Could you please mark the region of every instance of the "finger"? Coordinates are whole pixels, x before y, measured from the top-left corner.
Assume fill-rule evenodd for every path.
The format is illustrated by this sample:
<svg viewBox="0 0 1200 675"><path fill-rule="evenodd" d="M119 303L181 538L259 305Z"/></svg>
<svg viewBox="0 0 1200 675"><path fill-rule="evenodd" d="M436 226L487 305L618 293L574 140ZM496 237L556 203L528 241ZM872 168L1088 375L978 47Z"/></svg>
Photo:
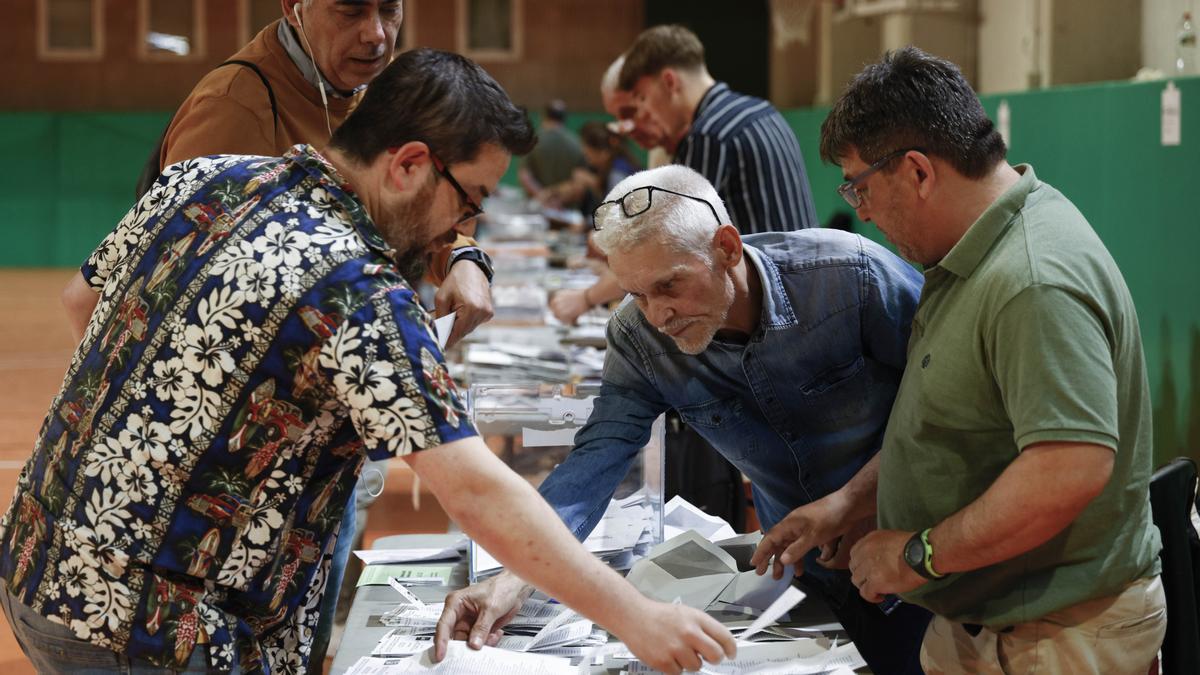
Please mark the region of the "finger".
<svg viewBox="0 0 1200 675"><path fill-rule="evenodd" d="M435 311L433 315L437 318L444 316L451 311L456 299L455 296L448 292L448 288L444 286L435 293L434 298Z"/></svg>
<svg viewBox="0 0 1200 675"><path fill-rule="evenodd" d="M778 556L773 558L773 578L776 580L782 579L786 568Z"/></svg>
<svg viewBox="0 0 1200 675"><path fill-rule="evenodd" d="M772 556L774 555L776 548L775 544L768 533L758 544L755 551L750 560L750 564L754 566L758 575L762 576L766 572Z"/></svg>
<svg viewBox="0 0 1200 675"><path fill-rule="evenodd" d="M695 671L700 669L703 664L700 657L692 648L689 644L676 653L676 662L684 671Z"/></svg>
<svg viewBox="0 0 1200 675"><path fill-rule="evenodd" d="M787 547L779 557L783 564L790 564L795 563L804 557L813 547L813 543L806 538L802 538L795 541Z"/></svg>
<svg viewBox="0 0 1200 675"><path fill-rule="evenodd" d="M485 643L490 632L492 632L497 616L495 610L490 603L482 608L470 632L470 636L468 640L469 646L475 649L480 649Z"/></svg>
<svg viewBox="0 0 1200 675"><path fill-rule="evenodd" d="M725 657L732 658L736 657L737 643L731 632L723 625L710 616L704 615L702 622L702 626L706 633L717 645ZM717 663L719 659L714 660L706 656L711 663Z"/></svg>
<svg viewBox="0 0 1200 675"><path fill-rule="evenodd" d="M503 630L495 630L488 635L487 642L487 646L495 647L499 642L503 636Z"/></svg>
<svg viewBox="0 0 1200 675"><path fill-rule="evenodd" d="M435 661L440 662L445 655L448 643L454 632L454 628L458 621L458 598L450 596L447 602L435 628Z"/></svg>

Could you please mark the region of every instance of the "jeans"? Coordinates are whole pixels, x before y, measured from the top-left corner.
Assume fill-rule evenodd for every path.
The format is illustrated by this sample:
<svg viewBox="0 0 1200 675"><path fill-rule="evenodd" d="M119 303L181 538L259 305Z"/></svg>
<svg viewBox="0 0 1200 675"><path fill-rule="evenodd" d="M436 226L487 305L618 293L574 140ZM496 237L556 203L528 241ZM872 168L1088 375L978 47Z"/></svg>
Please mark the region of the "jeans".
<svg viewBox="0 0 1200 675"><path fill-rule="evenodd" d="M353 547L355 536L356 506L356 490L351 490L350 494L333 552L328 576L321 600L319 618L314 634L309 661L308 672L316 674L323 672L324 662L334 626L340 588Z"/></svg>
<svg viewBox="0 0 1200 675"><path fill-rule="evenodd" d="M144 660L131 658L80 639L67 627L53 622L18 601L9 593L6 582L0 580L0 605L21 648L39 674L99 675L116 673L134 675L153 675L171 673L209 673L206 645L197 645L184 669L160 667Z"/></svg>
<svg viewBox="0 0 1200 675"><path fill-rule="evenodd" d="M815 594L827 603L873 672L883 675L922 675L921 658L921 645L932 614L923 608L902 602L886 615L879 606L866 602L850 582L848 573L838 572L819 577L815 574L806 574L796 579L794 583L807 593Z"/></svg>

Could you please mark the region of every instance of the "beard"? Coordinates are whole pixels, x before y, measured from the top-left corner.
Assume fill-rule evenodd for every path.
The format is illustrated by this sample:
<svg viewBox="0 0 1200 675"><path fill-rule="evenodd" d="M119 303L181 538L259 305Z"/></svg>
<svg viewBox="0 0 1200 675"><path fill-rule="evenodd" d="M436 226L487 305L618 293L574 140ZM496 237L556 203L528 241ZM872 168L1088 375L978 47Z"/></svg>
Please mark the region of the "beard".
<svg viewBox="0 0 1200 675"><path fill-rule="evenodd" d="M429 218L437 179L432 176L410 200L386 206L376 225L384 239L393 250L392 259L402 277L415 289L425 275L427 250L433 240Z"/></svg>
<svg viewBox="0 0 1200 675"><path fill-rule="evenodd" d="M658 329L672 339L683 354L697 355L705 351L711 343L717 332L724 327L735 296L735 289L732 277L732 271L722 275L721 311L716 315L696 318L684 317L674 319ZM693 336L675 336L670 334L688 325Z"/></svg>

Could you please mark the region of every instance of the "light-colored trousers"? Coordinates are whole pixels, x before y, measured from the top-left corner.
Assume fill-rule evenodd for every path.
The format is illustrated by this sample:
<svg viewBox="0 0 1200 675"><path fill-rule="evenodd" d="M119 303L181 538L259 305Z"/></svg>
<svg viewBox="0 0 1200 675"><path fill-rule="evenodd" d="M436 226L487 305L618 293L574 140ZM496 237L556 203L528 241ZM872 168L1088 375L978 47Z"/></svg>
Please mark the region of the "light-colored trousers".
<svg viewBox="0 0 1200 675"><path fill-rule="evenodd" d="M1087 601L1051 613L1037 620L1019 624L999 632L984 627L975 637L961 624L936 615L927 629L921 651L921 664L928 675L969 673L1014 675L1049 674L1146 675L1161 645L1166 629L1166 602L1161 580L1156 576L1135 581L1119 594Z"/></svg>

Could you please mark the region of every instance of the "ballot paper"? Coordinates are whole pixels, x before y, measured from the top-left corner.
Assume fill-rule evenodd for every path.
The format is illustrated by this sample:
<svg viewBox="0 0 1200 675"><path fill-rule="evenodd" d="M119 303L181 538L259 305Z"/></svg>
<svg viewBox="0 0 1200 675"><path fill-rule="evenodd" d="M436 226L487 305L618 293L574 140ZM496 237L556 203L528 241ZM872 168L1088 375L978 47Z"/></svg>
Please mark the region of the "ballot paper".
<svg viewBox="0 0 1200 675"><path fill-rule="evenodd" d="M828 649L814 640L796 640L780 643L739 645L737 656L717 664L705 663L699 672L708 675L814 675L862 667L866 664L852 643ZM611 671L622 668L631 674L659 673L639 661L622 662L620 658L610 657L604 663Z"/></svg>
<svg viewBox="0 0 1200 675"><path fill-rule="evenodd" d="M642 593L664 602L679 599L682 603L701 610L718 609L724 612L738 612L744 607L757 613L767 609L790 585L792 575L790 566L780 580L769 574L760 576L752 569L742 572L732 554L695 531L687 531L652 548L646 557L635 564L626 578ZM737 545L746 537L737 537L730 541Z"/></svg>
<svg viewBox="0 0 1200 675"><path fill-rule="evenodd" d="M364 567L364 571L360 576L356 586L373 585L385 585L389 583L389 579L396 578L407 586L443 585L449 582L453 574L454 565L409 565L387 564L371 564Z"/></svg>
<svg viewBox="0 0 1200 675"><path fill-rule="evenodd" d="M805 598L805 593L790 584L783 593L765 610L763 614L741 633L739 639L739 644L751 636L777 621L783 615Z"/></svg>
<svg viewBox="0 0 1200 675"><path fill-rule="evenodd" d="M444 350L448 339L451 333L456 317L456 312L451 312L434 320L435 332L436 331L439 348Z"/></svg>
<svg viewBox="0 0 1200 675"><path fill-rule="evenodd" d="M376 564L452 560L460 559L468 544L467 535L463 535L450 546L432 547L420 547L373 550L358 550L353 552L366 565L372 565Z"/></svg>
<svg viewBox="0 0 1200 675"><path fill-rule="evenodd" d="M388 659L362 657L347 671L347 675L389 675L407 673L435 673L441 675L477 675L482 672L491 675L578 675L579 670L565 658L509 651L485 646L478 650L469 649L464 641L451 641L448 646L446 657L441 663L433 663L433 648L406 658Z"/></svg>
<svg viewBox="0 0 1200 675"><path fill-rule="evenodd" d="M710 516L678 495L667 502L664 508L664 539L669 540L688 530L693 530L699 533L709 540L714 542L724 539L736 537L737 534L730 524L718 516Z"/></svg>
<svg viewBox="0 0 1200 675"><path fill-rule="evenodd" d="M409 635L398 629L393 629L381 639L372 651L372 657L392 657L409 656L424 651L433 645L433 637L416 637Z"/></svg>

